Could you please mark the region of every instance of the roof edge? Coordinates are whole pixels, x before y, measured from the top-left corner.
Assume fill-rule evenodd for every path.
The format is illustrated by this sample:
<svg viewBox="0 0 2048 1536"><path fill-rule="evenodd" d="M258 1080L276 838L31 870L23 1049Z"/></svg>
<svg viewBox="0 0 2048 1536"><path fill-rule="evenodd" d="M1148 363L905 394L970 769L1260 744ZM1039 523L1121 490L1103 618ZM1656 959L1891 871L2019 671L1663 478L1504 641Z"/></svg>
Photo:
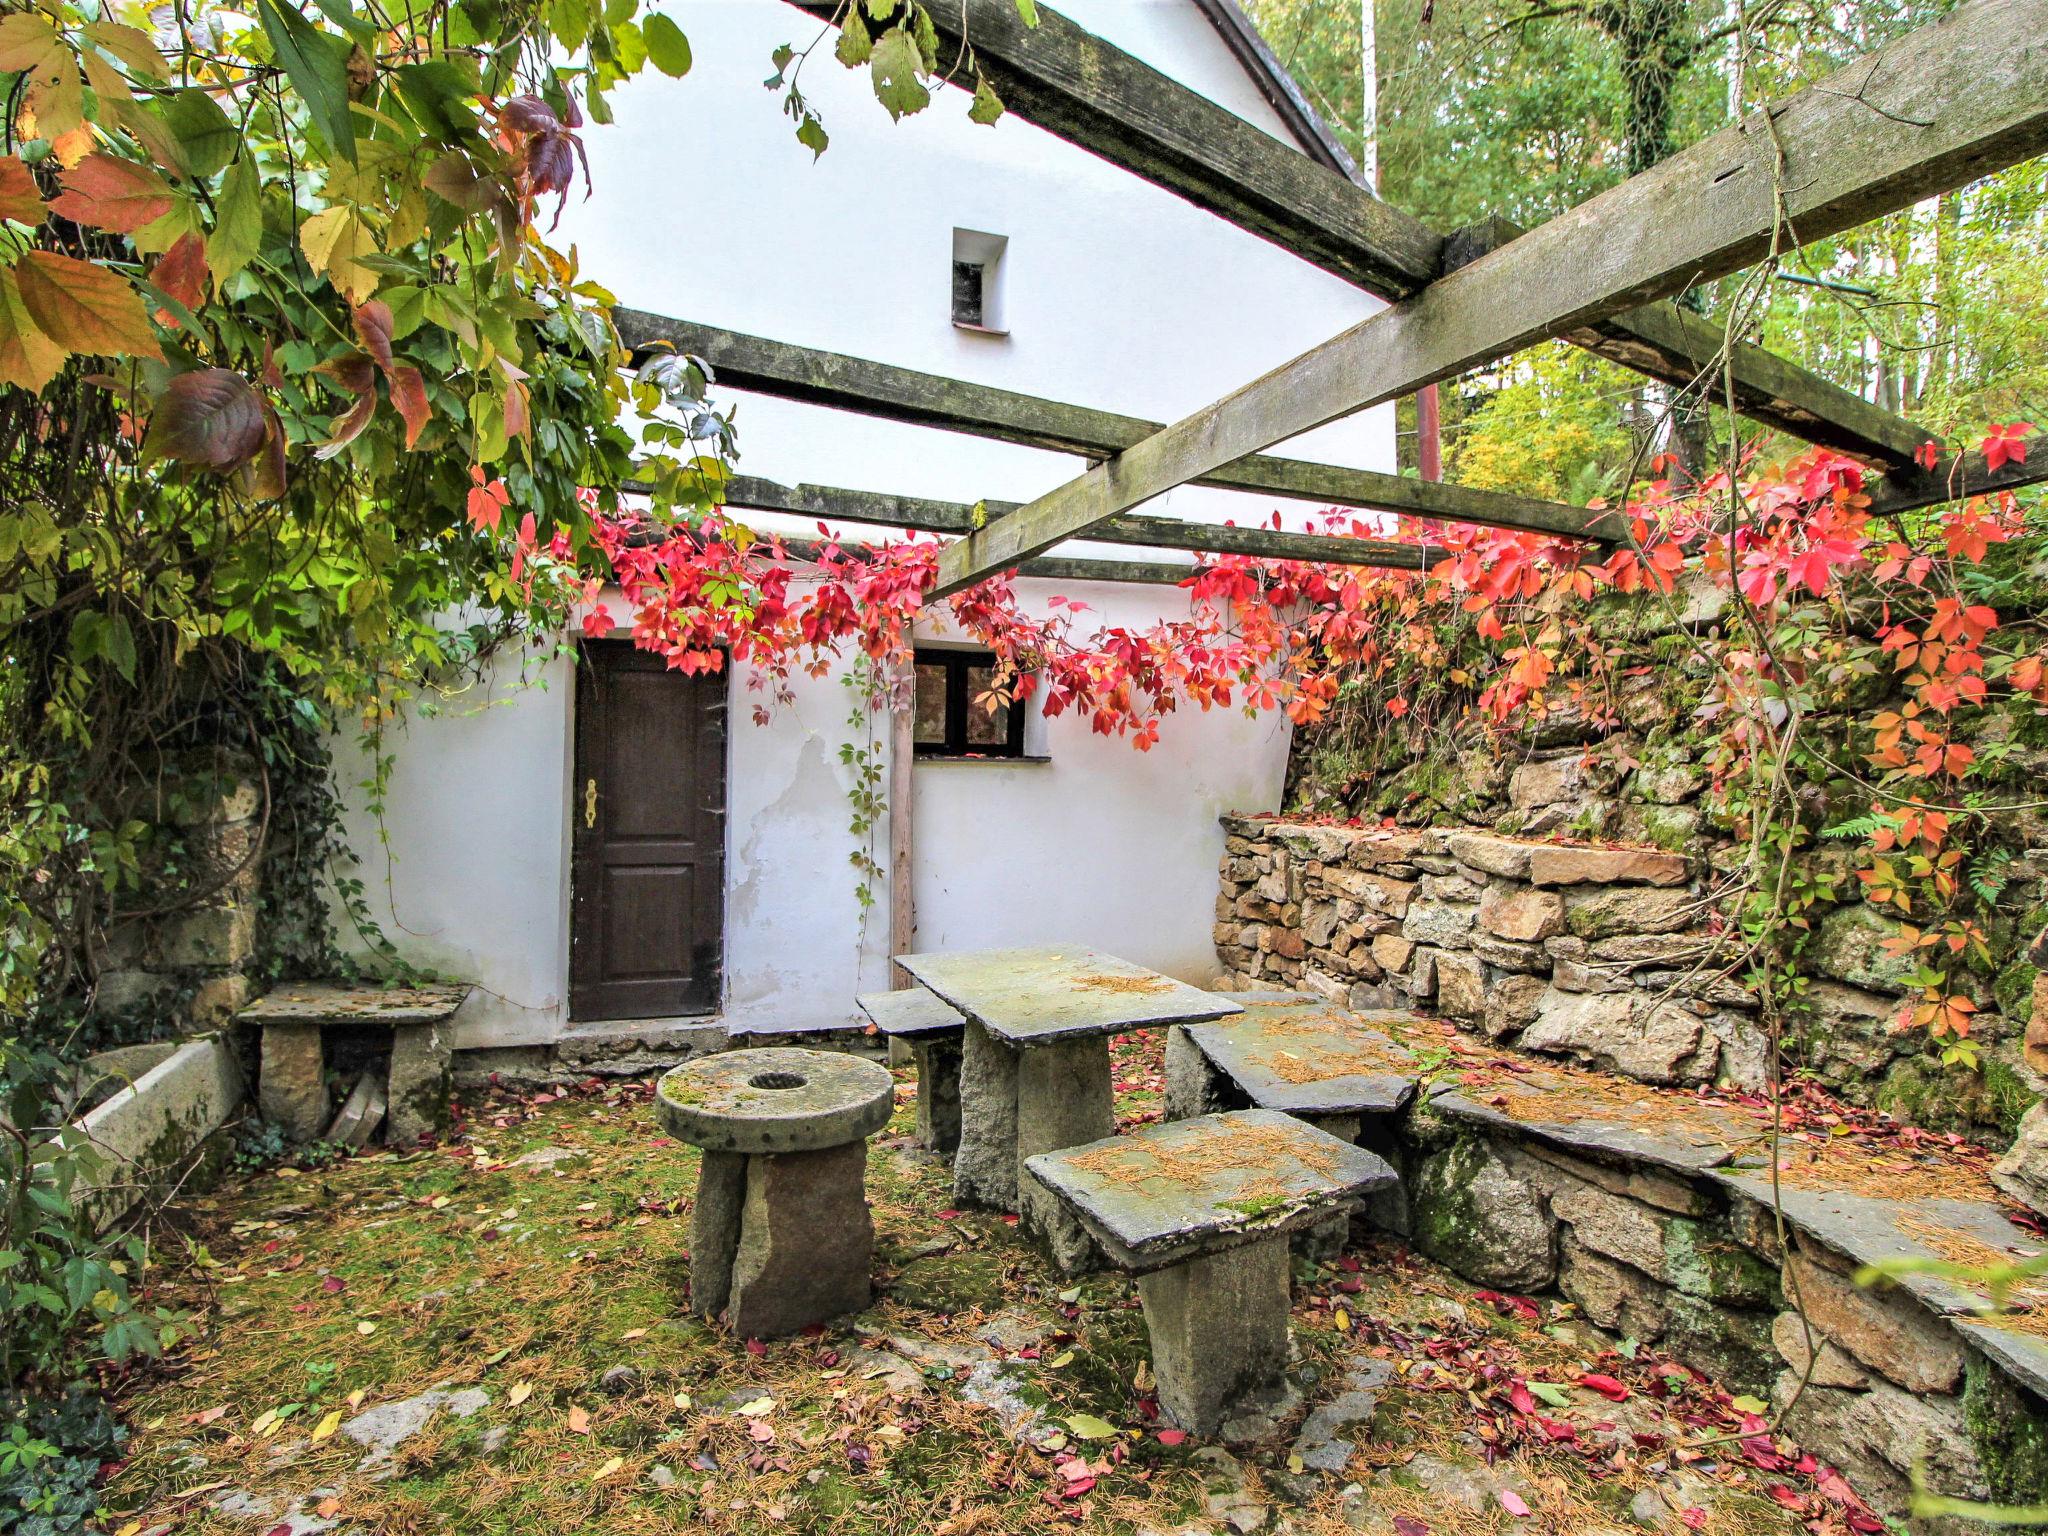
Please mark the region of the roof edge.
<svg viewBox="0 0 2048 1536"><path fill-rule="evenodd" d="M1193 0L1197 7L1217 30L1231 52L1250 75L1299 145L1312 159L1361 186L1365 185L1357 166L1236 0Z"/></svg>

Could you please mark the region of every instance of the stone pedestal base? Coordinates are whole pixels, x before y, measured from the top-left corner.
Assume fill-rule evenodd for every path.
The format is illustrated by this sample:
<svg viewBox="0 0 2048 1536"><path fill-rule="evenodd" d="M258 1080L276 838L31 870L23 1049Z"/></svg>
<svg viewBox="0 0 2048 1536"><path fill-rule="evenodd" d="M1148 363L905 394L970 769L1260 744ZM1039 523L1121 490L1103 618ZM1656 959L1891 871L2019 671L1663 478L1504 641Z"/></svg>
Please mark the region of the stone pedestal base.
<svg viewBox="0 0 2048 1536"><path fill-rule="evenodd" d="M763 1338L795 1333L807 1326L865 1308L871 1299L872 1222L864 1193L866 1142L862 1140L823 1150L771 1154L705 1153L693 1215L691 1259L691 1308L700 1315L717 1316L739 1337Z"/></svg>
<svg viewBox="0 0 2048 1536"><path fill-rule="evenodd" d="M447 1126L451 1089L451 1053L434 1024L395 1025L386 1092L387 1107L386 1142L407 1147Z"/></svg>
<svg viewBox="0 0 2048 1536"><path fill-rule="evenodd" d="M323 1132L330 1116L325 1084L321 1026L317 1022L267 1024L262 1031L260 1051L259 1106L264 1118L278 1124L292 1141L311 1141Z"/></svg>
<svg viewBox="0 0 2048 1536"><path fill-rule="evenodd" d="M1201 1435L1214 1437L1232 1421L1254 1417L1285 1396L1289 1341L1289 1243L1285 1235L1275 1235L1138 1277L1138 1286L1149 1335L1153 1370L1161 1409L1175 1425Z"/></svg>
<svg viewBox="0 0 2048 1536"><path fill-rule="evenodd" d="M1105 1037L1090 1036L1029 1047L1020 1053L1017 1073L1016 1158L1019 1168L1028 1157L1092 1143L1115 1133L1109 1053ZM1023 1229L1047 1247L1055 1264L1068 1276L1095 1269L1102 1263L1095 1241L1071 1210L1035 1178L1025 1175L1018 1180L1017 1207Z"/></svg>
<svg viewBox="0 0 2048 1536"><path fill-rule="evenodd" d="M1292 1245L1295 1254L1312 1262L1327 1263L1337 1259L1349 1241L1351 1221L1350 1213L1342 1212L1295 1234ZM1354 1114L1301 1114L1296 1117L1346 1143L1356 1143L1360 1134L1361 1117Z"/></svg>
<svg viewBox="0 0 2048 1536"><path fill-rule="evenodd" d="M917 1133L920 1142L929 1150L941 1156L951 1156L959 1146L961 1135L961 1044L955 1040L917 1041L910 1047L918 1068ZM892 1050L900 1042L892 1041Z"/></svg>
<svg viewBox="0 0 2048 1536"><path fill-rule="evenodd" d="M1223 1077L1183 1027L1175 1026L1169 1029L1165 1054L1165 1117L1170 1120L1188 1119L1230 1108Z"/></svg>
<svg viewBox="0 0 2048 1536"><path fill-rule="evenodd" d="M962 1107L961 1131L954 1164L954 1198L958 1205L1008 1211L1016 1208L1018 1176L1017 1150L1017 1097L1018 1051L993 1039L981 1026L970 1020L964 1027L959 1085Z"/></svg>

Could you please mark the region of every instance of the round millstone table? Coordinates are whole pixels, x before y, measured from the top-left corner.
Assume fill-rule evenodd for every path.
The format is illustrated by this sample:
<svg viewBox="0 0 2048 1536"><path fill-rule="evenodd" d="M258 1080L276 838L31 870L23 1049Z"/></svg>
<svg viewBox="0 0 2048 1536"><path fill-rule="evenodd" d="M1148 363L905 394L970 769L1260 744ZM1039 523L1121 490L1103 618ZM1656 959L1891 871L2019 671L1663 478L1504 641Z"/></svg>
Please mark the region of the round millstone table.
<svg viewBox="0 0 2048 1536"><path fill-rule="evenodd" d="M887 1124L893 1105L893 1079L883 1067L848 1055L795 1048L761 1048L714 1054L672 1070L659 1081L656 1104L659 1121L673 1137L703 1149L691 1236L691 1310L703 1316L719 1316L741 1337L779 1336L868 1305L873 1226L864 1192L866 1139Z"/></svg>

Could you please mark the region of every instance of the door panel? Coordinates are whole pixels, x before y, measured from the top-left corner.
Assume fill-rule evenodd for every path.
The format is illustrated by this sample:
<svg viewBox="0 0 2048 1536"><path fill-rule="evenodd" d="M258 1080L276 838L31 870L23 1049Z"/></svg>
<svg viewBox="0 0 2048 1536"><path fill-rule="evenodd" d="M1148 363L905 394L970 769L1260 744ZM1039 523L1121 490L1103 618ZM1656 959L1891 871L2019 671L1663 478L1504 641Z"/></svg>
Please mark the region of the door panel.
<svg viewBox="0 0 2048 1536"><path fill-rule="evenodd" d="M582 647L576 694L576 774L572 797L572 902L570 1013L577 1020L645 1018L714 1012L719 1005L722 957L725 676L688 677L668 669L662 658L619 641L588 641Z"/></svg>

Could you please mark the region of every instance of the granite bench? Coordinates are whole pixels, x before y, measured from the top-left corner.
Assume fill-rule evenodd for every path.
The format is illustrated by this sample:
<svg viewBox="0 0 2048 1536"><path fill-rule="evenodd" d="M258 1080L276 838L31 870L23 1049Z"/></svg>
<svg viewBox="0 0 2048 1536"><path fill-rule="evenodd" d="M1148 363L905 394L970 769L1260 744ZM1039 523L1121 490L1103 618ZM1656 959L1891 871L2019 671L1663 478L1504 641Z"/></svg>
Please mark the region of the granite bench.
<svg viewBox="0 0 2048 1536"><path fill-rule="evenodd" d="M369 984L283 982L238 1014L236 1024L260 1029L258 1097L260 1111L296 1142L327 1135L335 1140L344 1125L353 1125L352 1143L361 1146L383 1118L387 1143L409 1146L446 1124L451 1090L451 1047L444 1028L469 994L466 986L435 985L392 988ZM380 1077L366 1073L339 1117L334 1116L327 1085L330 1037L345 1044L350 1036L388 1032L388 1061ZM374 1116L368 1108L381 1100Z"/></svg>
<svg viewBox="0 0 2048 1536"><path fill-rule="evenodd" d="M1404 1039L1405 1027L1422 1023L1414 1014L1388 1010L1354 1011L1303 993L1232 993L1244 1012L1224 1019L1177 1026L1169 1034L1167 1048L1166 1113L1169 1120L1253 1106L1290 1114L1332 1135L1385 1154L1393 1150L1391 1119L1413 1099L1424 1066ZM1307 1258L1326 1259L1343 1247L1349 1219L1340 1215L1300 1236L1296 1246Z"/></svg>
<svg viewBox="0 0 2048 1536"><path fill-rule="evenodd" d="M1344 1212L1358 1197L1393 1184L1395 1173L1380 1157L1279 1112L1255 1109L1167 1122L1082 1146L1032 1156L1024 1163L1024 1175L1080 1220L1110 1264L1137 1277L1161 1408L1181 1428L1230 1440L1257 1438L1288 1405L1290 1234Z"/></svg>
<svg viewBox="0 0 2048 1536"><path fill-rule="evenodd" d="M957 1150L961 1134L960 1070L965 1017L921 985L895 991L858 996L855 1003L881 1034L892 1040L902 1040L911 1050L917 1073L917 1135L923 1147L948 1158Z"/></svg>
<svg viewBox="0 0 2048 1536"><path fill-rule="evenodd" d="M657 1084L656 1116L671 1136L703 1149L691 1231L690 1270L691 1311L721 1317L736 1335L750 1338L784 1335L867 1306L871 1298L872 1223L864 1188L867 1138L887 1124L893 1108L894 1080L883 1066L845 1054L784 1047L737 1050L702 1058L666 1073Z"/></svg>

